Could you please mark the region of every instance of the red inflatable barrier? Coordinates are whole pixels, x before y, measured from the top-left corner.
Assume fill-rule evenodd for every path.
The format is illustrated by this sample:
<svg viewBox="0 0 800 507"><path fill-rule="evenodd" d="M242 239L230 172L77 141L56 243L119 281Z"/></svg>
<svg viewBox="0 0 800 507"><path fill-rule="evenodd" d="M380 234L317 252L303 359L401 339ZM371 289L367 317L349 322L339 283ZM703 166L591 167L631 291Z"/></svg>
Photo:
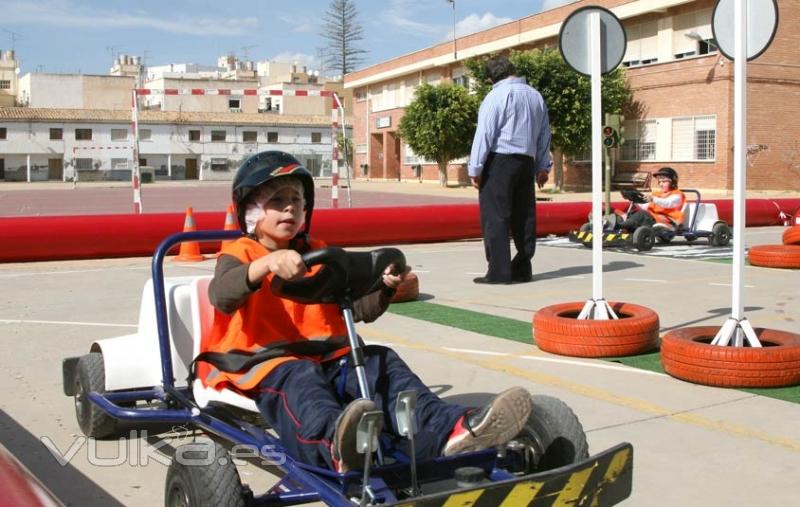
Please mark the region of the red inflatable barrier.
<svg viewBox="0 0 800 507"><path fill-rule="evenodd" d="M140 256L149 256L166 236L183 230L184 213L163 213L165 214L20 217L0 218L0 262L14 262ZM337 246L358 246L445 241L480 238L479 210L477 204L315 210L312 234ZM537 206L537 235L564 234L586 222L591 206L588 202L566 203L539 202ZM800 206L799 199L756 199L746 201L747 226L783 225L778 215L780 211L791 213ZM222 230L225 220L225 212L198 212L194 214L198 230ZM728 200L714 200L721 218L731 223L733 203ZM212 253L218 250L218 243L201 244L203 252ZM624 203L614 203L619 208Z"/></svg>

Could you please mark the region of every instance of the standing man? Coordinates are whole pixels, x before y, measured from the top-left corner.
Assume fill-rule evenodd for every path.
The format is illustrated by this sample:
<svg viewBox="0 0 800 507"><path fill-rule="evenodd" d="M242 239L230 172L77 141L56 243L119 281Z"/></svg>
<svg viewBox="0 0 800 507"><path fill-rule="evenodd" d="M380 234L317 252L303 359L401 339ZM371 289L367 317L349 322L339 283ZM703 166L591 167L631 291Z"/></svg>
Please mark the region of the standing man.
<svg viewBox="0 0 800 507"><path fill-rule="evenodd" d="M548 179L551 162L549 151L551 137L547 108L540 93L526 83L526 79L515 76L513 67L506 56L496 56L485 63L486 74L494 86L480 105L477 127L469 160L468 171L473 186L479 190L480 218L488 269L486 275L474 279L474 283L503 284L528 282L532 280L531 260L535 254L536 240L535 180L541 190ZM509 229L517 252L512 260L510 254Z"/></svg>

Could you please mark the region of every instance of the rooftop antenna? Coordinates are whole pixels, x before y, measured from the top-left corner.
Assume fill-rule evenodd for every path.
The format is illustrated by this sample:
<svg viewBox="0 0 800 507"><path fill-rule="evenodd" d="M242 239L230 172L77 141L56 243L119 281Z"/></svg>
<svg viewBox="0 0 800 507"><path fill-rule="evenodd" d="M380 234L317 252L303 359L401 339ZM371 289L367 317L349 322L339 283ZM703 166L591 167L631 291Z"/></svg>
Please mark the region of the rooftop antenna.
<svg viewBox="0 0 800 507"><path fill-rule="evenodd" d="M110 52L112 60L112 67L116 62L117 58L119 54L119 49L122 49L122 46L113 45L111 46L107 46L106 45L105 50Z"/></svg>
<svg viewBox="0 0 800 507"><path fill-rule="evenodd" d="M242 51L242 60L247 62L248 58L248 50L259 46L257 45L246 45L248 46L243 46L240 48Z"/></svg>
<svg viewBox="0 0 800 507"><path fill-rule="evenodd" d="M16 41L21 39L22 38L19 33L3 28L0 28L0 30L1 30L9 34L10 34L11 44L11 50L14 51L15 49L15 43Z"/></svg>

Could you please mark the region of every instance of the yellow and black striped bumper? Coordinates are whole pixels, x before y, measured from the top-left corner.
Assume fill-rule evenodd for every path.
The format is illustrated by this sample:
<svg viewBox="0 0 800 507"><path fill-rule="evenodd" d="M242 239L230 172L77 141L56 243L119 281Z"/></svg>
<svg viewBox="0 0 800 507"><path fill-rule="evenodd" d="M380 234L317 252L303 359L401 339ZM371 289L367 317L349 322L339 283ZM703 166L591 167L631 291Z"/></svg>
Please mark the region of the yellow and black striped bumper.
<svg viewBox="0 0 800 507"><path fill-rule="evenodd" d="M400 507L522 507L526 506L543 507L573 506L599 507L615 505L629 496L632 488L633 450L631 443L622 443L579 463L542 473L534 474L464 490L438 493L401 501L393 505Z"/></svg>
<svg viewBox="0 0 800 507"><path fill-rule="evenodd" d="M623 232L619 232L615 233L603 233L603 246L609 247L626 246L632 244L632 234ZM568 237L571 242L581 243L588 246L591 246L593 235L591 231L579 231L575 230L570 232Z"/></svg>

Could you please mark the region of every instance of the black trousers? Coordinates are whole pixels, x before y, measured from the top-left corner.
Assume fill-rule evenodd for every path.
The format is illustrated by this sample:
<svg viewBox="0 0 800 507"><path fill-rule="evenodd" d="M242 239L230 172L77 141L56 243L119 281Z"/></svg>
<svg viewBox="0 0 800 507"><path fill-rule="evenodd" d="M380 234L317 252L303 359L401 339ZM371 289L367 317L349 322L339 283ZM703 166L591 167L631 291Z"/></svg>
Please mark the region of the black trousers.
<svg viewBox="0 0 800 507"><path fill-rule="evenodd" d="M305 463L323 467L332 467L330 448L338 415L349 402L360 397L357 376L348 355L341 359L322 363L306 360L289 361L278 366L261 381L255 401L266 422L279 434L282 444L291 456ZM467 407L446 403L433 393L392 349L375 344L363 347L367 383L378 410L384 413L384 436L393 439L396 447L408 453L404 440L399 439L395 413L397 397L402 390L417 391L416 420L418 430L415 449L418 459L429 459L438 456L456 422L466 411Z"/></svg>
<svg viewBox="0 0 800 507"><path fill-rule="evenodd" d="M634 212L621 224L621 228L629 232L632 232L636 229L642 226L652 226L657 222L648 211L641 209L639 209Z"/></svg>
<svg viewBox="0 0 800 507"><path fill-rule="evenodd" d="M508 155L491 153L487 158L481 177L479 197L481 226L488 268L486 276L492 281L507 283L514 279L529 278L532 273L531 260L535 254L536 242L535 177L534 159L525 155ZM508 239L510 233L516 249L516 254L512 260Z"/></svg>

